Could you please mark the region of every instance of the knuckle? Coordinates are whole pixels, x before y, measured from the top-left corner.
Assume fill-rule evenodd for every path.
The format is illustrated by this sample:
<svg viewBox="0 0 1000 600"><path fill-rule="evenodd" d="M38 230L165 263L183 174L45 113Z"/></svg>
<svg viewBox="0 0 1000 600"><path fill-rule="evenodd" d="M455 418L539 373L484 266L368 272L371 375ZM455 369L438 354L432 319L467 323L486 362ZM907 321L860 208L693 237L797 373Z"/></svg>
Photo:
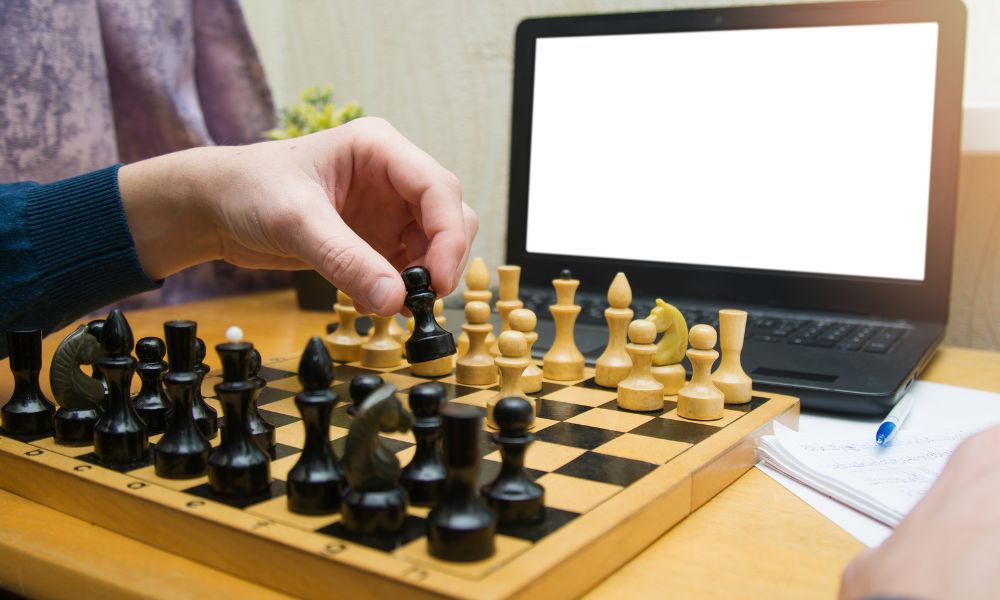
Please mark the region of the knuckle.
<svg viewBox="0 0 1000 600"><path fill-rule="evenodd" d="M460 179L455 174L445 169L442 178L442 183L447 190L460 198L462 190Z"/></svg>
<svg viewBox="0 0 1000 600"><path fill-rule="evenodd" d="M332 241L324 244L320 251L320 266L324 272L328 274L337 286L351 287L360 274L360 254L358 248L348 245L343 245Z"/></svg>

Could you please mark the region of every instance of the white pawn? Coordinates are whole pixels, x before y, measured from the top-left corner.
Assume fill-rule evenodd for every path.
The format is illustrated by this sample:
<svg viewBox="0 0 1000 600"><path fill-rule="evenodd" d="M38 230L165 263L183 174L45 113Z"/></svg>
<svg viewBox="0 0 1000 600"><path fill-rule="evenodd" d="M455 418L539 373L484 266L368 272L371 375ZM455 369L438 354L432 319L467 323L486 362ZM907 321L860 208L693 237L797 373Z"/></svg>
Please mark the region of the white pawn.
<svg viewBox="0 0 1000 600"><path fill-rule="evenodd" d="M389 368L399 366L402 362L402 346L389 332L389 326L393 316L384 317L376 315L370 315L373 323L373 332L368 340L361 347L361 363L363 367L372 368Z"/></svg>
<svg viewBox="0 0 1000 600"><path fill-rule="evenodd" d="M498 339L498 344L501 355L495 358L495 363L500 373L500 389L494 396L487 401L487 426L497 429L497 425L493 416L495 406L502 399L508 397L518 397L525 398L531 405L534 412L536 402L525 394L521 386L521 374L530 363L527 354L527 343L523 333L510 330L501 333Z"/></svg>
<svg viewBox="0 0 1000 600"><path fill-rule="evenodd" d="M689 335L691 347L686 353L692 366L692 378L677 394L677 414L682 417L697 420L716 420L724 417L724 394L712 382L711 369L719 354L713 348L717 340L717 333L710 325L700 324L691 328Z"/></svg>
<svg viewBox="0 0 1000 600"><path fill-rule="evenodd" d="M497 372L493 355L489 352L488 337L492 332L493 326L489 323L490 307L486 302L472 300L465 305L465 315L467 323L462 325L463 332L466 336L468 347L466 353L457 360L456 379L457 383L465 385L491 385L497 382Z"/></svg>
<svg viewBox="0 0 1000 600"><path fill-rule="evenodd" d="M512 330L523 333L527 343L527 356L529 363L521 375L521 385L524 392L529 394L541 391L543 380L543 373L531 356L532 347L539 337L535 329L537 322L537 318L534 312L526 308L512 310L509 316L509 324Z"/></svg>
<svg viewBox="0 0 1000 600"><path fill-rule="evenodd" d="M651 362L656 350L654 343L657 331L654 323L644 320L635 320L628 326L628 336L631 342L624 346L631 360L632 365L628 376L620 381L617 387L618 405L622 409L637 411L650 411L661 410L664 406L662 384L654 378L651 372Z"/></svg>

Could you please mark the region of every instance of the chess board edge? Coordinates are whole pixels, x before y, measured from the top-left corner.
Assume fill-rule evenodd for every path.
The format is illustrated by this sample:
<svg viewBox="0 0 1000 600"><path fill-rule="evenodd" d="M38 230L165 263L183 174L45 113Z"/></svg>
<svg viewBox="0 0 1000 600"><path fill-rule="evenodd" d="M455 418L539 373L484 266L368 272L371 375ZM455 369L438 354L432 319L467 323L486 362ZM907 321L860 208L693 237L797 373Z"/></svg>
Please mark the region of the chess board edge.
<svg viewBox="0 0 1000 600"><path fill-rule="evenodd" d="M0 488L137 540L249 580L302 597L325 597L332 586L346 593L405 593L412 597L497 598L574 597L593 587L754 465L757 439L770 431L774 420L795 427L798 419L798 399L765 393L769 401L639 480L495 570L475 581L366 547L344 543L318 533L302 530L234 507L199 501L186 493L158 486L132 475L98 467L42 447L0 435Z"/></svg>

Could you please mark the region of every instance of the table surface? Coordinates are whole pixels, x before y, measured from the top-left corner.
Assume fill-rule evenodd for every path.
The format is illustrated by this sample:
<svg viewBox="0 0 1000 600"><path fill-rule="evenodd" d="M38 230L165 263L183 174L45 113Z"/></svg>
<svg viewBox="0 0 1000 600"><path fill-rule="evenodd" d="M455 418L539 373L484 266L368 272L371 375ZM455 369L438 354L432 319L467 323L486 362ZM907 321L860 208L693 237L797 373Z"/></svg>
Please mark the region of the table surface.
<svg viewBox="0 0 1000 600"><path fill-rule="evenodd" d="M752 469L588 593L590 599L629 598L669 594L686 598L830 598L836 595L840 573L848 561L864 546L760 471ZM276 592L90 524L0 490L0 586L32 597L127 596L184 598L223 595L250 598L284 597ZM310 335L323 335L333 313L298 311L292 290L226 298L128 313L136 337L161 334L164 320L187 317L199 322L199 334L210 347L223 341L226 327L238 323L266 359L300 353ZM1000 353L944 346L931 363L921 379L1000 392ZM0 363L0 398L8 398L13 387L6 359ZM58 343L76 324L45 339L46 365ZM47 380L42 387L49 394Z"/></svg>

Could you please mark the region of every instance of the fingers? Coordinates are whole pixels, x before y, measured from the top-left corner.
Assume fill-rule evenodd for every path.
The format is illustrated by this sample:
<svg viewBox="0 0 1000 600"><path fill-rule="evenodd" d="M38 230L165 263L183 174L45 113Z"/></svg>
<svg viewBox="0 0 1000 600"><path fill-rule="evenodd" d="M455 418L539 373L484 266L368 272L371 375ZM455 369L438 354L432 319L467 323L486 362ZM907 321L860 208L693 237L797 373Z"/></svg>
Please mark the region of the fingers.
<svg viewBox="0 0 1000 600"><path fill-rule="evenodd" d="M382 255L377 252L346 225L324 196L313 203L308 215L301 214L295 229L297 233L298 254L320 273L353 299L360 313L374 313L386 316L400 312L405 294L404 285L398 272Z"/></svg>
<svg viewBox="0 0 1000 600"><path fill-rule="evenodd" d="M419 220L428 243L424 256L435 290L442 295L448 294L456 287L471 241L458 178L382 120L369 120L354 127L359 151L372 153L373 162L382 164L391 185L403 199L419 207ZM472 226L473 235L478 225Z"/></svg>

